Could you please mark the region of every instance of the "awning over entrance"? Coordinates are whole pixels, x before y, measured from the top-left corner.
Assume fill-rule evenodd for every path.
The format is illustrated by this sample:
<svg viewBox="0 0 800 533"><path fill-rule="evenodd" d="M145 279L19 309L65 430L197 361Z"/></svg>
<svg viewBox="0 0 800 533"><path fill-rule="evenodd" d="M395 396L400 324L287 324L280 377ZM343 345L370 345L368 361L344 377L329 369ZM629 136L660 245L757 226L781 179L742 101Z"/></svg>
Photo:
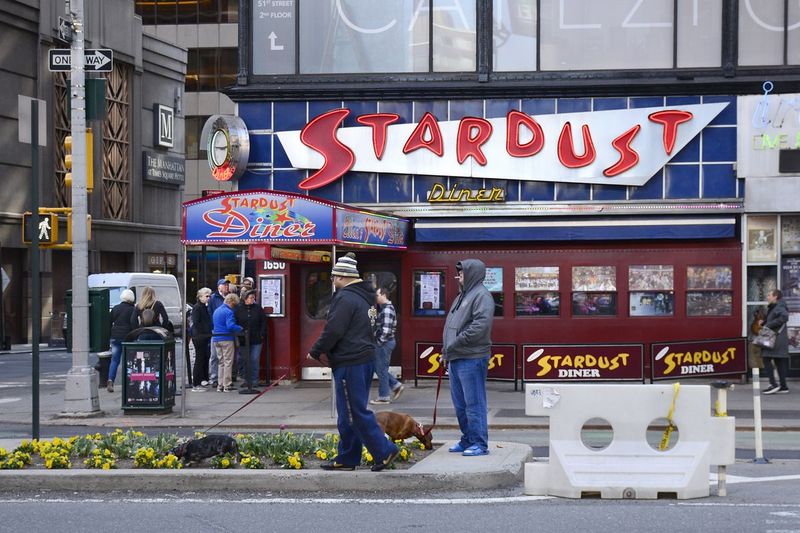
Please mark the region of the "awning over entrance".
<svg viewBox="0 0 800 533"><path fill-rule="evenodd" d="M270 190L246 190L207 197L183 203L182 208L182 244L187 245L238 245L258 243L284 245L343 245L359 247L379 247L404 250L407 246L409 224L406 220L325 200L292 193Z"/></svg>
<svg viewBox="0 0 800 533"><path fill-rule="evenodd" d="M429 219L416 221L414 226L416 242L533 241L613 240L714 239L735 236L736 217L698 217L598 218L589 218L562 220L500 219Z"/></svg>

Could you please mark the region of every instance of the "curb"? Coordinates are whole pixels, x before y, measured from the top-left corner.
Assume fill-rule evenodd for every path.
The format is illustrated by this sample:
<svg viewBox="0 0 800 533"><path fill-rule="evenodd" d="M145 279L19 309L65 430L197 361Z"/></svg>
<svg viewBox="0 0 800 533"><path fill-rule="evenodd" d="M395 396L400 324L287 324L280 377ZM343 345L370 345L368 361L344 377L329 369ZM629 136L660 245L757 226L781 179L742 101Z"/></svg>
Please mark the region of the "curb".
<svg viewBox="0 0 800 533"><path fill-rule="evenodd" d="M409 469L374 473L365 468L350 472L331 472L320 470L232 470L202 469L167 470L40 470L0 471L0 491L62 491L102 492L132 490L169 492L178 491L210 491L231 490L281 492L317 491L344 492L386 492L453 489L457 488L493 489L517 486L522 481L525 462L531 460L532 452L529 446L513 443L493 443L502 445L505 451L482 470L481 458L453 458L445 445ZM462 465L467 465L468 471L447 470L455 459L461 459Z"/></svg>

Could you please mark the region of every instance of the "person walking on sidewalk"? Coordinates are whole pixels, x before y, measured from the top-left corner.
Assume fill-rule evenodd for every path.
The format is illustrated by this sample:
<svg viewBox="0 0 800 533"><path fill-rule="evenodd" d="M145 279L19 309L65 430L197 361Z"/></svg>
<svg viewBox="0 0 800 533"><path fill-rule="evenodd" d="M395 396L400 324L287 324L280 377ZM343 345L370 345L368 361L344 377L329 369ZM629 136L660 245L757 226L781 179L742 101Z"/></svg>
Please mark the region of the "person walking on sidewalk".
<svg viewBox="0 0 800 533"><path fill-rule="evenodd" d="M767 327L777 333L774 348L763 348L761 353L764 363L764 368L771 385L763 393L767 395L776 394L785 394L789 392L786 379L788 374L789 358L788 350L789 346L787 326L789 315L787 307L780 290L772 290L767 297L768 303L767 314L762 327ZM780 386L776 382L773 369L773 363L777 369Z"/></svg>
<svg viewBox="0 0 800 533"><path fill-rule="evenodd" d="M395 309L388 297L388 290L384 287L379 287L376 293L376 298L379 309L375 327L375 337L377 346L375 353L375 368L379 381L378 397L369 403L374 404L388 404L399 399L405 387L389 372L391 356L396 344L395 335L397 321Z"/></svg>
<svg viewBox="0 0 800 533"><path fill-rule="evenodd" d="M482 261L475 259L466 259L456 264L460 291L447 316L443 333L442 358L449 370L451 396L461 431L461 438L449 451L453 453L461 453L465 456L478 456L488 454L488 435L486 382L491 351L491 331L495 305L492 296L483 284L486 268Z"/></svg>
<svg viewBox="0 0 800 533"><path fill-rule="evenodd" d="M232 385L233 362L236 336L243 328L236 323L233 310L240 300L237 294L232 293L226 295L222 306L215 310L212 319L213 325L212 342L216 349L219 360L218 371L218 392L229 392L235 389Z"/></svg>
<svg viewBox="0 0 800 533"><path fill-rule="evenodd" d="M375 345L373 334L375 318L375 291L359 277L355 255L350 252L338 259L331 272L336 292L332 300L324 329L307 356L320 361L323 354L327 354L327 364L331 367L336 390L337 425L340 437L337 456L333 460L322 465L322 469L352 471L361 463L362 445L366 447L375 460L372 471L381 471L392 463L399 453L397 446L388 440L378 425L374 413L368 409L369 392L374 371Z"/></svg>
<svg viewBox="0 0 800 533"><path fill-rule="evenodd" d="M240 347L241 353L239 373L244 379L244 383L249 383L251 388L258 386L259 364L262 344L266 334L266 318L261 308L256 302L256 290L251 290L244 293L244 297L234 311L237 323L244 328L244 333L249 339L249 353L245 353L246 342L244 336L240 334ZM250 375L247 375L247 366L245 362L249 356Z"/></svg>
<svg viewBox="0 0 800 533"><path fill-rule="evenodd" d="M217 285L217 292L211 295L208 304L208 309L209 313L212 317L217 309L223 306L225 298L229 292L230 282L223 278L218 280ZM210 345L209 368L209 380L214 388L218 388L218 357L214 343L212 341Z"/></svg>
<svg viewBox="0 0 800 533"><path fill-rule="evenodd" d="M122 349L122 343L126 337L133 329L133 318L136 313L136 309L134 305L135 297L134 293L129 289L125 289L120 294L120 303L115 306L111 311L111 320L110 345L112 354L107 381L107 392L114 392L114 383L117 370L121 361Z"/></svg>
<svg viewBox="0 0 800 533"><path fill-rule="evenodd" d="M197 301L192 310L192 324L191 337L195 350L195 362L193 370L193 382L194 386L192 390L196 392L203 392L209 383L209 369L210 341L213 328L211 315L208 308L208 302L212 292L210 288L204 287L197 291Z"/></svg>

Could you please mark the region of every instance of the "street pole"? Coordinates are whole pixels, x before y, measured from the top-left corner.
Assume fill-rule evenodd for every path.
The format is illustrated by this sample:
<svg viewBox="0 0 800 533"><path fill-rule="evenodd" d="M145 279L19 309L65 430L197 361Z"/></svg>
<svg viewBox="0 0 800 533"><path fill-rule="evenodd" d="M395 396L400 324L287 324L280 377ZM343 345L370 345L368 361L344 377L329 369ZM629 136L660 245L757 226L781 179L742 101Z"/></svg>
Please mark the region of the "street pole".
<svg viewBox="0 0 800 533"><path fill-rule="evenodd" d="M31 306L32 374L32 439L39 439L40 434L39 375L39 351L41 320L40 254L39 225L39 189L38 152L39 138L38 123L39 101L34 97L31 101L31 142L32 152L31 205L31 227L28 231L32 231L31 260L31 284L32 302Z"/></svg>
<svg viewBox="0 0 800 533"><path fill-rule="evenodd" d="M65 395L64 414L85 416L99 413L98 384L98 374L89 364L88 262L87 207L87 172L84 32L84 0L70 0L70 14L73 31L73 40L71 48L71 133L73 141L72 196L72 298L72 366L67 375Z"/></svg>

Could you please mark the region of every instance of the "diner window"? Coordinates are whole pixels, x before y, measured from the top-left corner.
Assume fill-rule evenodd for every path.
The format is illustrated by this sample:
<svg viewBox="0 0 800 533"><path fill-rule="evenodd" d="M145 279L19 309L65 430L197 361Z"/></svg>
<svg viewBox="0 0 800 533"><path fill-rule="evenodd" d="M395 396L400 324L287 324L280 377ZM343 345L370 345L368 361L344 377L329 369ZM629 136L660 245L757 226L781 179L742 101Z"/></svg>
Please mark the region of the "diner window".
<svg viewBox="0 0 800 533"><path fill-rule="evenodd" d="M397 294L397 280L396 276L393 272L385 271L365 271L363 274L363 279L377 291L378 288L385 288L387 291L389 300L393 303L394 307L398 308L398 303L396 298Z"/></svg>
<svg viewBox="0 0 800 533"><path fill-rule="evenodd" d="M732 266L688 266L687 271L687 316L731 316L733 311Z"/></svg>
<svg viewBox="0 0 800 533"><path fill-rule="evenodd" d="M560 316L559 267L553 266L544 266L542 267L521 267L515 268L515 316L530 316L535 317Z"/></svg>
<svg viewBox="0 0 800 533"><path fill-rule="evenodd" d="M187 92L210 91L218 91L235 83L238 66L238 50L234 48L196 48L188 50L186 81L185 88Z"/></svg>
<svg viewBox="0 0 800 533"><path fill-rule="evenodd" d="M577 266L572 268L572 316L613 316L617 314L616 271L615 266Z"/></svg>
<svg viewBox="0 0 800 533"><path fill-rule="evenodd" d="M629 267L629 316L674 316L674 270L672 265L638 265Z"/></svg>
<svg viewBox="0 0 800 533"><path fill-rule="evenodd" d="M503 288L503 267L487 267L483 284L491 294L494 301L494 317L503 316L504 297Z"/></svg>
<svg viewBox="0 0 800 533"><path fill-rule="evenodd" d="M446 313L445 300L445 271L435 270L437 271L414 271L413 276L413 316L444 316Z"/></svg>
<svg viewBox="0 0 800 533"><path fill-rule="evenodd" d="M329 272L325 271L309 272L305 282L305 297L306 311L309 317L315 319L326 319L333 293L332 281Z"/></svg>

